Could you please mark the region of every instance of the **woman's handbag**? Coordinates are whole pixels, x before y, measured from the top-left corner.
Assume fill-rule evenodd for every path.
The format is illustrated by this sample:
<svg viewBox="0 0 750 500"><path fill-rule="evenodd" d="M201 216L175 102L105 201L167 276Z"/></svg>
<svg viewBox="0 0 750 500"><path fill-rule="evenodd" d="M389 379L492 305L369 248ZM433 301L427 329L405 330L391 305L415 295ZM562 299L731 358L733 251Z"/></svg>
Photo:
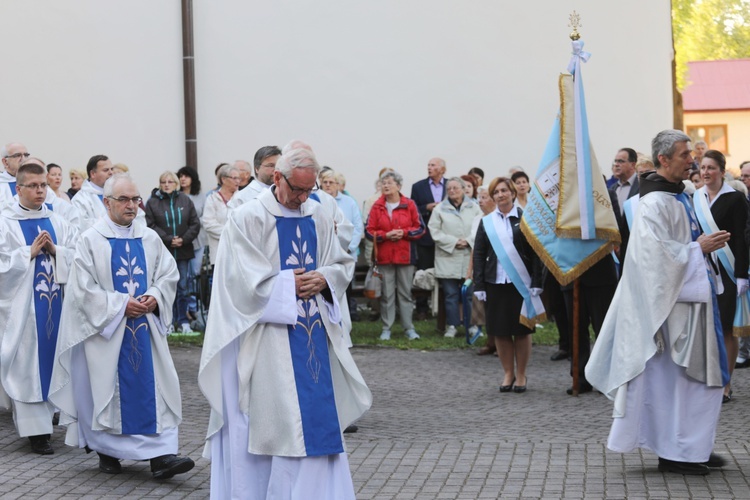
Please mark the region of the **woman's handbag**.
<svg viewBox="0 0 750 500"><path fill-rule="evenodd" d="M378 269L377 260L377 242L374 240L373 251L373 258L371 267L368 270L365 280L363 294L367 299L375 299L380 297L382 293L382 275Z"/></svg>

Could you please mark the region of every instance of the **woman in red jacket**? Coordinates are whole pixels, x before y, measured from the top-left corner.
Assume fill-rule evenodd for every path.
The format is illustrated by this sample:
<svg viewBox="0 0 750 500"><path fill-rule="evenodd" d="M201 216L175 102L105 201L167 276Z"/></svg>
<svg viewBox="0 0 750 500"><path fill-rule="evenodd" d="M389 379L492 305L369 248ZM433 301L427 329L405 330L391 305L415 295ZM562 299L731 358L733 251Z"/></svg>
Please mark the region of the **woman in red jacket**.
<svg viewBox="0 0 750 500"><path fill-rule="evenodd" d="M425 226L414 202L400 193L403 180L401 175L393 171L387 171L381 176L382 196L373 205L368 218L366 230L366 239L374 241L377 265L382 273L383 284L381 298L381 319L383 323L383 329L380 340L389 340L391 336L391 327L395 320L395 307L397 298L401 324L410 340L420 338L414 329L412 319L414 304L411 292L416 260L415 240L421 238L425 232Z"/></svg>

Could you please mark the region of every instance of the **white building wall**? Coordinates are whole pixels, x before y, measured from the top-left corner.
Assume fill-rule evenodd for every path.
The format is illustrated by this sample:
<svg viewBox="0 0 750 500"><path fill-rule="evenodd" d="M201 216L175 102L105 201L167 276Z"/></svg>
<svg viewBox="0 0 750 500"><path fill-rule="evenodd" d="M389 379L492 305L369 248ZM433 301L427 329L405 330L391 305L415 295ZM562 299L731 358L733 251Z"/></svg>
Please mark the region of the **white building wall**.
<svg viewBox="0 0 750 500"><path fill-rule="evenodd" d="M726 155L727 163L727 168L732 169L736 175L739 171L739 165L745 161L750 161L750 143L747 139L750 135L750 111L746 110L741 110L737 111L699 112L684 112L684 124L686 128L693 125L727 125L727 134L728 154Z"/></svg>
<svg viewBox="0 0 750 500"><path fill-rule="evenodd" d="M627 2L536 0L503 3L496 0L253 0L194 0L199 169L205 185L211 185L213 168L221 161L250 160L258 147L298 138L312 144L321 162L345 173L349 189L360 201L370 194L377 170L387 165L404 174L407 196L412 182L425 177L428 158L439 155L447 161L449 176L479 165L490 176L505 174L512 165L522 165L533 177L558 106L557 75L567 67L570 51L568 16L574 8L582 15L582 37L593 56L583 69L592 140L605 171L618 148L628 146L647 153L653 134L672 125L670 4L665 0L631 0ZM5 49L0 98L0 142L19 140L43 160L82 168L91 155L103 153L130 166L144 194L157 184L158 173L184 165L180 8L177 0L38 0L0 3L0 42Z"/></svg>

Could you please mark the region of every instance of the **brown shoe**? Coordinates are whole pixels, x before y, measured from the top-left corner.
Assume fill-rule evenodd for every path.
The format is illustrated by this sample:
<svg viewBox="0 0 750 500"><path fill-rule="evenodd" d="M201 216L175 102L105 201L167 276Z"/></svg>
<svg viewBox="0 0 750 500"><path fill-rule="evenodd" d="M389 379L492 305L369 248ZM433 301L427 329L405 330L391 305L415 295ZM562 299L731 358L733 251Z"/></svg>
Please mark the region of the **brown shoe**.
<svg viewBox="0 0 750 500"><path fill-rule="evenodd" d="M488 355L493 354L496 352L496 348L493 346L485 346L483 347L477 351L477 355Z"/></svg>

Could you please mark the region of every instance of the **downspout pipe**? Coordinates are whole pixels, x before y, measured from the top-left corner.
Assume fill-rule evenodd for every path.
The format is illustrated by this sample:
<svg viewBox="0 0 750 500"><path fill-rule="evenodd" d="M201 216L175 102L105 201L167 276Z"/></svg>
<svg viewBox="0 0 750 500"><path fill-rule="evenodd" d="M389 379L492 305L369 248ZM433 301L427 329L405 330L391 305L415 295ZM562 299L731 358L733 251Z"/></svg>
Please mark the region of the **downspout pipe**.
<svg viewBox="0 0 750 500"><path fill-rule="evenodd" d="M185 153L186 165L198 169L195 92L194 51L193 20L193 7L192 0L181 0L182 28L183 58L184 115L185 129Z"/></svg>

